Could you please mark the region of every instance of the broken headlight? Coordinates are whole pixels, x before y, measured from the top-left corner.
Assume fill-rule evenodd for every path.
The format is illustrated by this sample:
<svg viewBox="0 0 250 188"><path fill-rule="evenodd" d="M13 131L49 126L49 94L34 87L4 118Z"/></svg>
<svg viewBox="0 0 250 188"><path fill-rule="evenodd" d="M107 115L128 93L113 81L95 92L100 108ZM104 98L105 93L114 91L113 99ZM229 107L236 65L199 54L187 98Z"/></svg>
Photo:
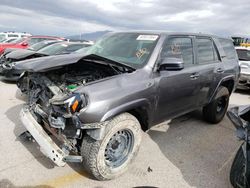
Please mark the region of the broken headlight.
<svg viewBox="0 0 250 188"><path fill-rule="evenodd" d="M59 100L53 101L52 104L58 107L63 107L66 111L68 114L72 114L76 112L78 112L83 108L87 106L87 103L86 96L78 93L76 93L66 97L64 97Z"/></svg>
<svg viewBox="0 0 250 188"><path fill-rule="evenodd" d="M72 113L72 114L79 111L83 106L82 107L83 102L82 97L78 94L76 94L72 96L63 102L67 105L67 108L68 112Z"/></svg>

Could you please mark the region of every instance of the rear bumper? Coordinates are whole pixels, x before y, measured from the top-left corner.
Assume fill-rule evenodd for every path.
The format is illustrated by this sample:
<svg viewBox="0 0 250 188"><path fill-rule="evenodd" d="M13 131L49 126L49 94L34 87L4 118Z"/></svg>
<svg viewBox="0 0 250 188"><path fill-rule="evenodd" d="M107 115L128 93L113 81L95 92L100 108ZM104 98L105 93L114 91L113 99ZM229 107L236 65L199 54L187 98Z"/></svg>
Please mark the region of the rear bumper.
<svg viewBox="0 0 250 188"><path fill-rule="evenodd" d="M68 157L67 156L54 142L43 129L40 124L38 124L34 117L32 115L27 107L28 106L24 106L20 113L21 120L23 124L29 132L34 138L39 145L42 152L45 155L52 160L55 164L59 166L65 166L64 157Z"/></svg>

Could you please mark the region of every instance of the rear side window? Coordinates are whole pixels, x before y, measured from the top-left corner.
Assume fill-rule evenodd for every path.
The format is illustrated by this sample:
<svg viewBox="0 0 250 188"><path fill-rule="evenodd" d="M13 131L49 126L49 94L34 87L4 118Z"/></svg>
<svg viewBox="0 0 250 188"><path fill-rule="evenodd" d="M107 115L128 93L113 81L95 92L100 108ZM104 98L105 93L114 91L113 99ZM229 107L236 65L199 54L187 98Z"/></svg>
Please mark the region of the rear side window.
<svg viewBox="0 0 250 188"><path fill-rule="evenodd" d="M172 37L168 39L162 50L161 54L161 58L165 58L169 57L170 58L175 57L173 58L178 58L182 59L185 65L192 65L194 60L193 53L193 47L191 38L185 37Z"/></svg>
<svg viewBox="0 0 250 188"><path fill-rule="evenodd" d="M227 59L237 59L237 55L232 41L229 39L224 39L220 38L219 41L225 53Z"/></svg>
<svg viewBox="0 0 250 188"><path fill-rule="evenodd" d="M207 64L212 63L219 60L218 55L215 49L215 47L212 40L209 38L198 38L196 39L197 45L197 59L199 64Z"/></svg>

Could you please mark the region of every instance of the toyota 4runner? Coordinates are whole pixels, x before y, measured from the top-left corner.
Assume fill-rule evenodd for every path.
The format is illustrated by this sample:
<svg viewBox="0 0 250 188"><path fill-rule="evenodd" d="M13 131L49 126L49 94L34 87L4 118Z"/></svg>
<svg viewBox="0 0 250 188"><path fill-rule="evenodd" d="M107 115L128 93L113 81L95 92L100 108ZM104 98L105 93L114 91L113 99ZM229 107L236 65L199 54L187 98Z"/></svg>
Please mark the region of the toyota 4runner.
<svg viewBox="0 0 250 188"><path fill-rule="evenodd" d="M45 57L14 63L15 69L26 70L19 79L18 86L22 91L28 95L28 101L21 111L21 118L24 125L41 147L41 151L59 166L63 166L67 162L82 162L83 166L96 178L100 180L112 179L123 173L138 152L141 140L141 130L145 131L154 125L164 121L203 107L204 119L212 123L217 123L222 120L227 109L230 95L233 91L238 81L239 73L239 66L236 52L231 40L209 35L185 33L143 32L118 32L108 34L103 37L83 54L75 54Z"/></svg>

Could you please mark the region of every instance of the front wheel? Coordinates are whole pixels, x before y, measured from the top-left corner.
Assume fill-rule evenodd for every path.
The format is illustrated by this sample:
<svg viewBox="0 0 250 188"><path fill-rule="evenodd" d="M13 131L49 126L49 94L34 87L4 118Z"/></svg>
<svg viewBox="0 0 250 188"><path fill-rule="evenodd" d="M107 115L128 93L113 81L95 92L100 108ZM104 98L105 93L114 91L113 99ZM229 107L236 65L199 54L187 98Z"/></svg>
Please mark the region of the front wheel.
<svg viewBox="0 0 250 188"><path fill-rule="evenodd" d="M203 108L203 116L205 120L211 123L219 123L223 118L227 110L229 102L229 97L230 95L228 89L225 87L222 86L218 88L218 91L214 100L204 107Z"/></svg>
<svg viewBox="0 0 250 188"><path fill-rule="evenodd" d="M81 152L83 159L83 164L85 167L93 176L99 180L107 180L112 179L120 175L125 172L129 165L135 157L138 152L141 140L141 128L140 124L136 118L132 115L128 113L124 113L117 116L111 120L105 128L105 134L103 139L98 141L94 139L87 135L83 139L82 145Z"/></svg>

